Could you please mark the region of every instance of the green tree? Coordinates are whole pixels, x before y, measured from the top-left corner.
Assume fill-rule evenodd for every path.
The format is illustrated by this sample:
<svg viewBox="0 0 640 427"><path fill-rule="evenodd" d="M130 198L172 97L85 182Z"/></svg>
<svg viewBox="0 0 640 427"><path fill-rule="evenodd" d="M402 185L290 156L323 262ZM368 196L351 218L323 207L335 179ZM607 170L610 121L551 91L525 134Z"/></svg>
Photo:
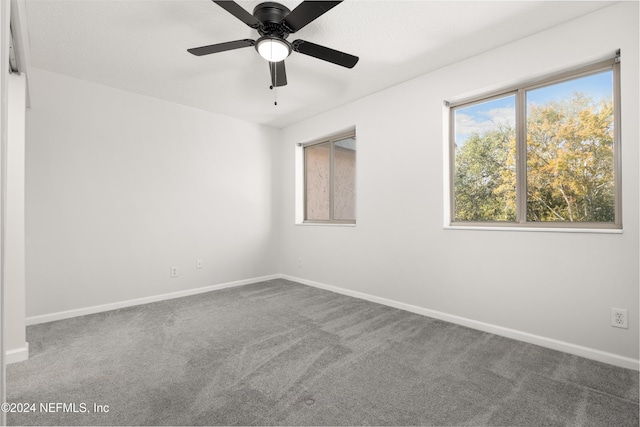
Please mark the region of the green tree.
<svg viewBox="0 0 640 427"><path fill-rule="evenodd" d="M460 146L456 146L454 182L455 194L455 219L459 221L515 221L516 192L515 181L515 130L508 126L497 126L490 131L483 134L474 133Z"/></svg>

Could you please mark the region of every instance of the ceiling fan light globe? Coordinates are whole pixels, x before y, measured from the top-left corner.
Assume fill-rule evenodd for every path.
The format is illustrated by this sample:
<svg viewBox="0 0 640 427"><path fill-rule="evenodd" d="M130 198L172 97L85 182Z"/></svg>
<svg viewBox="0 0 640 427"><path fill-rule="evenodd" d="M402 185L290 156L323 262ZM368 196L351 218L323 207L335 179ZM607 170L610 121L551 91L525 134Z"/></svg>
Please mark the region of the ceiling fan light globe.
<svg viewBox="0 0 640 427"><path fill-rule="evenodd" d="M279 62L287 58L291 52L291 47L286 41L275 38L266 38L266 37L258 40L256 47L259 54L265 59L270 62Z"/></svg>

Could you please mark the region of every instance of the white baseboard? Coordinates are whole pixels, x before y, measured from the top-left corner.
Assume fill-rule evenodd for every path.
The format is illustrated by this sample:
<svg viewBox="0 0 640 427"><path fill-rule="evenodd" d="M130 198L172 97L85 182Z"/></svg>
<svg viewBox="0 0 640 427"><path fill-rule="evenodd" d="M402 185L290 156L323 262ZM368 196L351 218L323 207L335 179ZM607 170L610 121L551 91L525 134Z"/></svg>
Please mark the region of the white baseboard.
<svg viewBox="0 0 640 427"><path fill-rule="evenodd" d="M5 363L10 364L19 362L27 360L29 355L29 345L26 341L23 346L15 349L7 350L5 354Z"/></svg>
<svg viewBox="0 0 640 427"><path fill-rule="evenodd" d="M640 363L639 359L634 359L599 350L524 332L449 314L384 298L300 278L286 275L280 275L281 278L318 288L369 301L456 324L478 330L556 350L594 360L629 369L640 370Z"/></svg>
<svg viewBox="0 0 640 427"><path fill-rule="evenodd" d="M179 291L152 296L123 301L88 307L29 317L26 318L26 325L28 326L92 314L128 307L177 298L189 296L227 288L251 284L273 279L281 278L281 274L273 275L259 277L231 282L198 288Z"/></svg>

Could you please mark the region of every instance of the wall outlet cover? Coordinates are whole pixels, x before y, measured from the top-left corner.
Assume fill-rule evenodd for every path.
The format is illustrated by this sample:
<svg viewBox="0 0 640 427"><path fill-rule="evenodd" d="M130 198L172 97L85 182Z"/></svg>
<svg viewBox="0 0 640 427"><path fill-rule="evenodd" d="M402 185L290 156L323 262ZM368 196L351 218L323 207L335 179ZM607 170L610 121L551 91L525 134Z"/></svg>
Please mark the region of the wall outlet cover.
<svg viewBox="0 0 640 427"><path fill-rule="evenodd" d="M614 327L628 329L628 309L615 308L611 307L611 325Z"/></svg>

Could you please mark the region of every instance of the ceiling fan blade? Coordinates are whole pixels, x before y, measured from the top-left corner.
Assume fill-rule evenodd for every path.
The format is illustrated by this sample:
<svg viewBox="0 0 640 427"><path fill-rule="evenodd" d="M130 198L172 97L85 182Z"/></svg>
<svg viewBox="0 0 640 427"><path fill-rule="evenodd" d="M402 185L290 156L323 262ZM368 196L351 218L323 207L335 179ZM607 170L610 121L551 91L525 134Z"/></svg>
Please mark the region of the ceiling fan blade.
<svg viewBox="0 0 640 427"><path fill-rule="evenodd" d="M258 28L260 24L260 21L234 1L220 1L212 0L221 7L252 28Z"/></svg>
<svg viewBox="0 0 640 427"><path fill-rule="evenodd" d="M297 40L292 43L293 49L297 52L339 65L348 68L352 68L355 66L359 59L358 57L306 41L302 40Z"/></svg>
<svg viewBox="0 0 640 427"><path fill-rule="evenodd" d="M188 49L187 51L192 54L197 56L201 56L220 52L253 46L255 43L255 41L250 39L242 39L244 40L239 40L215 44L211 45Z"/></svg>
<svg viewBox="0 0 640 427"><path fill-rule="evenodd" d="M271 76L272 87L278 87L287 85L286 71L285 66L285 60L277 62L268 62Z"/></svg>
<svg viewBox="0 0 640 427"><path fill-rule="evenodd" d="M341 3L341 1L304 1L290 12L283 20L283 24L293 33L299 30L331 9Z"/></svg>

